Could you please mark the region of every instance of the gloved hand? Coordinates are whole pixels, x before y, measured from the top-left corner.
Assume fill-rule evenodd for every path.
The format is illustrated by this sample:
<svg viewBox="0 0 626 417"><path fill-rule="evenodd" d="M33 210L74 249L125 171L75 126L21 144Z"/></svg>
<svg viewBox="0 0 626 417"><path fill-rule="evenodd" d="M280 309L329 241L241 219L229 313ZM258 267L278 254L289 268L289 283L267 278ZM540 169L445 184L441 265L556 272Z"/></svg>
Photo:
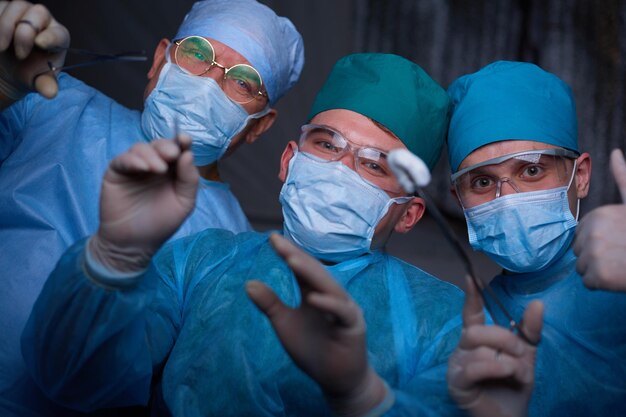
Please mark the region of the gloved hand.
<svg viewBox="0 0 626 417"><path fill-rule="evenodd" d="M468 278L465 303L463 310L463 329L459 345L449 360L447 375L449 393L459 407L468 411L472 416L499 417L526 416L534 382L534 370L536 354L536 346L531 345L507 329L497 326L486 326L482 300L473 282ZM542 324L543 308L542 302L534 301L527 306L522 322L522 328L531 341L536 344L540 341Z"/></svg>
<svg viewBox="0 0 626 417"><path fill-rule="evenodd" d="M590 288L626 292L626 164L623 153L618 149L614 149L611 155L610 165L613 176L621 194L623 204L607 205L594 209L583 218L577 228L573 250L578 257L576 268L582 277L585 285Z"/></svg>
<svg viewBox="0 0 626 417"><path fill-rule="evenodd" d="M135 144L130 150L111 161L104 177L100 200L100 223L97 233L90 239L89 248L92 257L110 270L128 273L145 269L154 253L177 229L194 208L199 176L190 150L191 138L185 135L178 135L177 141L161 139L148 143Z"/></svg>
<svg viewBox="0 0 626 417"><path fill-rule="evenodd" d="M318 383L334 412L341 416L359 416L374 408L384 400L387 392L384 382L368 364L365 338L366 334L365 323L360 308L334 280L319 262L279 235L272 235L269 239L279 255L283 257L294 273L300 287L302 303L295 310L283 304L272 290L259 281L248 281L246 288L248 295L256 305L269 319L284 347L297 366Z"/></svg>
<svg viewBox="0 0 626 417"><path fill-rule="evenodd" d="M68 30L54 19L44 5L34 5L25 1L17 1L0 1L0 92L4 97L4 106L19 99L28 92L34 89L47 98L54 98L58 91L58 87L55 75L49 68L48 61L56 67L61 67L65 61L66 49L70 43L70 36Z"/></svg>

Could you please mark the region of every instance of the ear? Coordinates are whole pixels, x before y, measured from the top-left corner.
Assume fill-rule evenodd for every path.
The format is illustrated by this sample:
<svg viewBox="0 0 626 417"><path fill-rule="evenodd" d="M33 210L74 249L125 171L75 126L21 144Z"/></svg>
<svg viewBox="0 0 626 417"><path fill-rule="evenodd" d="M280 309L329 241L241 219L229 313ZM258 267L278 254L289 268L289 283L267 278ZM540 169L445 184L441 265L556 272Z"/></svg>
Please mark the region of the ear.
<svg viewBox="0 0 626 417"><path fill-rule="evenodd" d="M407 205L403 214L394 227L394 231L398 233L406 233L410 231L418 222L423 216L425 212L425 203L423 199L418 197L414 197L410 202L406 203Z"/></svg>
<svg viewBox="0 0 626 417"><path fill-rule="evenodd" d="M152 65L147 75L148 80L152 80L156 76L158 76L159 72L165 61L165 54L170 42L167 38L162 38L156 48L154 53Z"/></svg>
<svg viewBox="0 0 626 417"><path fill-rule="evenodd" d="M580 199L584 198L588 195L591 172L592 165L590 155L585 152L577 159L575 176L576 196Z"/></svg>
<svg viewBox="0 0 626 417"><path fill-rule="evenodd" d="M288 173L288 169L289 163L292 158L297 151L297 145L295 141L289 141L286 147L281 156L280 163L280 170L278 176L279 180L284 183L286 179Z"/></svg>
<svg viewBox="0 0 626 417"><path fill-rule="evenodd" d="M450 188L450 192L457 204L460 208L464 208L463 207L458 196L458 194L454 185L451 185Z"/></svg>
<svg viewBox="0 0 626 417"><path fill-rule="evenodd" d="M265 132L273 125L276 119L278 113L277 110L272 108L267 114L260 118L255 120L250 129L247 133L245 137L245 141L250 144L253 143Z"/></svg>

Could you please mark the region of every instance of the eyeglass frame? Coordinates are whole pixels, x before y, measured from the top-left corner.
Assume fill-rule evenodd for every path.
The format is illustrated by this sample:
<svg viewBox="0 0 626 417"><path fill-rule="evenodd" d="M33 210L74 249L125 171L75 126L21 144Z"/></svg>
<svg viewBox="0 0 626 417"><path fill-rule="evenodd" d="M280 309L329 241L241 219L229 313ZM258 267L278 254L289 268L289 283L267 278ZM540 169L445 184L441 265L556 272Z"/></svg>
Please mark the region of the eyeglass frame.
<svg viewBox="0 0 626 417"><path fill-rule="evenodd" d="M451 175L451 182L453 183L462 175L472 170L483 166L499 164L507 160L523 155L536 153L537 154L555 156L565 157L569 159L577 159L580 157L580 153L562 148L548 148L550 149L536 150L528 150L505 155L487 160L467 167Z"/></svg>
<svg viewBox="0 0 626 417"><path fill-rule="evenodd" d="M524 155L545 155L565 158L574 160L574 170L576 165L576 161L581 154L577 152L562 148L547 148L549 149L528 150L500 156L467 167L451 175L451 179L452 185L457 189L457 196L463 208L465 208L465 204L462 197L459 189L459 185L456 180L465 174L473 170L484 166L497 165L514 158ZM519 189L517 184L509 178L505 177L499 177L497 181L495 194L492 199L482 202L492 201L500 197L502 184L505 182L511 186L516 193L524 192ZM573 171L570 178L571 183L574 173Z"/></svg>
<svg viewBox="0 0 626 417"><path fill-rule="evenodd" d="M404 190L396 178L397 190L386 189L366 178L363 178L359 171L357 160L360 158L357 152L364 149L367 150L372 150L378 152L386 158L387 160L389 152L380 149L372 146L356 146L339 131L327 125L309 123L301 126L301 134L298 141L298 147L303 152L320 158L327 162L335 162L340 160L344 156L351 152L355 167L355 171L360 177L378 187L386 192L390 192L396 194L402 194ZM347 146L339 153L337 158L333 159L327 159L316 155L301 149L304 142L305 142L307 132L315 129L323 129L332 132L346 142ZM389 174L395 178L395 175L391 169L389 169Z"/></svg>
<svg viewBox="0 0 626 417"><path fill-rule="evenodd" d="M235 67L240 66L244 66L249 68L256 72L259 77L260 84L259 87L259 91L253 94L249 101L245 102L236 102L240 104L246 104L258 99L259 96L263 97L269 101L269 97L266 91L262 91L262 87L264 86L263 78L257 69L251 65L243 63L236 64L228 67L216 61L215 58L217 54L215 48L209 40L201 36L195 35L190 35L172 42L176 45L174 52L174 58L176 65L188 72L187 70L178 64L177 51L179 46L186 40L192 38L199 38L205 40L211 48L213 55L210 66L206 70L200 74L189 74L196 76L202 76L211 70L214 66L219 68L224 71L223 79L225 79L229 71Z"/></svg>

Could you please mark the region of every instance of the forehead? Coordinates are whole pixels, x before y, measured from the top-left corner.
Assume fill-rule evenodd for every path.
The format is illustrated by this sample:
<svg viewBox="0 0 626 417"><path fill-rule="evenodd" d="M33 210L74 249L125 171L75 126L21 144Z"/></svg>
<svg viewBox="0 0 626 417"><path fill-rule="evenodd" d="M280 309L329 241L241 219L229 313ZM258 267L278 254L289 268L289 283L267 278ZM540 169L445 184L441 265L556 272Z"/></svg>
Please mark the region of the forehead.
<svg viewBox="0 0 626 417"><path fill-rule="evenodd" d="M472 152L463 160L458 169L459 170L482 162L488 160L513 153L526 151L559 148L556 146L538 141L518 140L506 140L488 144L481 147Z"/></svg>
<svg viewBox="0 0 626 417"><path fill-rule="evenodd" d="M339 132L348 140L353 144L360 147L371 147L386 151L398 148L406 148L403 142L390 132L385 130L378 126L371 120L367 117L359 113L350 110L342 109L335 109L322 112L311 119L310 123L324 125L331 127Z"/></svg>

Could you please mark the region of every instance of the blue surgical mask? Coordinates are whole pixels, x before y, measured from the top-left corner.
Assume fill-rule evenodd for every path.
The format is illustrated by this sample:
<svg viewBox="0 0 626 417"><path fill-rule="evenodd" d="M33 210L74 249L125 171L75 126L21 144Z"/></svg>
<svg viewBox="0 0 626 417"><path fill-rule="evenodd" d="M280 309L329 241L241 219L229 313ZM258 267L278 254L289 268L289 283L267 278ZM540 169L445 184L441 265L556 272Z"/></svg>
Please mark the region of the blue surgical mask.
<svg viewBox="0 0 626 417"><path fill-rule="evenodd" d="M249 120L262 117L270 111L269 105L260 112L251 115L240 105L230 100L214 79L207 77L201 77L188 74L176 65L169 62L169 48L166 53L167 61L162 68L156 85L146 100L142 117L142 128L149 139L173 137L176 123L180 132L189 134L192 139L192 150L195 165L200 166L211 164L223 156L231 142L232 138L243 130Z"/></svg>
<svg viewBox="0 0 626 417"><path fill-rule="evenodd" d="M284 235L316 258L333 262L341 262L369 252L374 232L377 225L387 212L392 204L401 204L410 201L413 197L390 198L382 189L364 180L354 171L340 162L329 162L303 152L296 152L289 164L288 176L281 190L280 197L284 219Z"/></svg>
<svg viewBox="0 0 626 417"><path fill-rule="evenodd" d="M476 250L484 252L493 260L508 271L519 273L534 272L544 269L561 256L569 247L573 239L577 222L570 211L568 199L569 185L552 189L539 191L510 194L472 208L463 210L467 221L470 245Z"/></svg>

